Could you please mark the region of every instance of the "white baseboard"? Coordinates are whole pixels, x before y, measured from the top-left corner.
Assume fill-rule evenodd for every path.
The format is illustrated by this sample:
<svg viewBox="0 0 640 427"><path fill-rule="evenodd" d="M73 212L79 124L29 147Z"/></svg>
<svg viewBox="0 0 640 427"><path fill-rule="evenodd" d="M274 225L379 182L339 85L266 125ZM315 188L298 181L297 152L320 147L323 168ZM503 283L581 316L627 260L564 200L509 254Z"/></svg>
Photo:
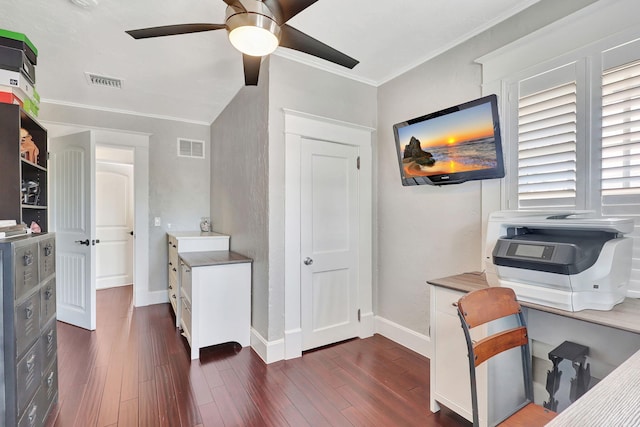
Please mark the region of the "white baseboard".
<svg viewBox="0 0 640 427"><path fill-rule="evenodd" d="M373 313L368 313L361 316L361 325L359 337L364 338L371 336L376 332L430 359L432 353L431 346L431 342L429 337L418 333L400 325L378 316L374 316ZM269 342L254 329L252 327L251 334L251 346L254 350L267 364L281 360L285 360L301 357L301 330L285 331L285 338Z"/></svg>
<svg viewBox="0 0 640 427"><path fill-rule="evenodd" d="M265 363L269 364L284 359L284 339L280 339L275 341L269 342L260 335L253 327L251 330L251 346L256 353L262 358Z"/></svg>
<svg viewBox="0 0 640 427"><path fill-rule="evenodd" d="M375 332L388 338L430 359L432 354L432 345L429 337L402 326L391 321L375 315Z"/></svg>
<svg viewBox="0 0 640 427"><path fill-rule="evenodd" d="M165 303L169 302L168 298L168 294L167 290L163 290L159 291L146 291L136 292L135 305L136 307L140 307L157 304Z"/></svg>
<svg viewBox="0 0 640 427"><path fill-rule="evenodd" d="M368 313L365 313L361 315L359 331L359 338L366 338L372 336L375 332L375 316L372 311Z"/></svg>
<svg viewBox="0 0 640 427"><path fill-rule="evenodd" d="M302 356L302 331L300 327L289 331L285 330L284 347L284 359L288 360L300 357Z"/></svg>

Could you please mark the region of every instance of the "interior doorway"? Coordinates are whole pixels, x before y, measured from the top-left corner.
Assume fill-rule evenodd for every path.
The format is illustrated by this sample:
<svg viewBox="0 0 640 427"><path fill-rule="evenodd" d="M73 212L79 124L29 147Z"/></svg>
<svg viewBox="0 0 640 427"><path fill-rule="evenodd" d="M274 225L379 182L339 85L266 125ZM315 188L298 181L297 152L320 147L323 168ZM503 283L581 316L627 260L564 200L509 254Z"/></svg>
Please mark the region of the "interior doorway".
<svg viewBox="0 0 640 427"><path fill-rule="evenodd" d="M342 339L340 334L321 337L324 331L318 330L319 341L314 342L315 336L308 343L302 328L310 329L308 319L303 319L303 311L310 308L308 295L318 290L318 306L331 307L331 313L322 312L320 317L310 318L322 329L329 330L328 325L335 325L342 329L341 323L346 325L347 336L369 337L374 333L372 270L372 196L372 135L373 129L298 112L286 110L285 115L285 286L285 326L282 356L286 359L301 357L303 349L312 348L322 342ZM347 197L356 204L346 210L358 215L349 222L355 234L350 244L354 249L349 255L351 263L349 269L342 269L342 277L356 272L354 290L341 285L349 280L336 277L340 274L327 273L312 277L316 270L311 268L315 254L310 256L307 248L316 243L304 244L305 234L311 230L308 221L313 220L302 208L307 197L315 198L328 209L334 209L337 205L319 194L307 194L311 189L302 184L305 174L311 170L309 163L303 168L304 158L311 159L307 144L322 140L321 147L330 147L332 161L327 156L320 162L329 161L331 170L340 168L339 163L353 171L357 170L358 178L344 180L357 182L357 187L348 192L358 197ZM342 309L334 310L335 298L345 298L345 292L349 292L350 303ZM341 146L350 153L344 157L344 163L333 151ZM267 354L267 360L279 360L278 348L274 346L274 356ZM324 179L334 179L337 177L322 173ZM307 284L308 289L302 290L303 282ZM326 304L322 303L323 298L331 300ZM349 313L348 320L345 313ZM356 320L352 322L352 315Z"/></svg>
<svg viewBox="0 0 640 427"><path fill-rule="evenodd" d="M133 227L128 231L135 231L132 237L133 255L129 258L133 266L133 279L129 282L133 284L133 306L142 306L150 304L152 297L149 291L149 257L148 253L149 241L149 223L148 219L149 205L149 135L124 131L93 129L81 126L65 124L42 122L48 131L50 143L50 151L54 150L55 139L81 133L89 133L91 143L96 145L129 150L133 157L132 165L133 171L133 201L130 206L133 211ZM77 290L83 294L87 295L87 300L95 301L96 287L96 269L92 268L94 273L76 285ZM86 203L85 209L95 211L95 167L91 186L91 195L78 198ZM67 322L86 329L95 329L95 320L93 320L89 326ZM90 255L94 259L87 263L95 266L96 258L96 250L91 250ZM55 195L56 185L54 180L50 180L50 192ZM90 310L85 317L95 319L96 310ZM86 238L93 240L101 240L95 236L95 226L92 235ZM95 166L95 149L92 149L93 157L92 162ZM56 242L62 236L56 234ZM50 228L52 232L56 232L56 228ZM86 305L86 309L91 309L91 305ZM50 224L54 222L50 217ZM100 245L96 242L95 248Z"/></svg>
<svg viewBox="0 0 640 427"><path fill-rule="evenodd" d="M133 284L133 266L134 262L133 241L134 230L133 226L134 212L133 206L134 196L134 153L132 149L98 145L96 151L96 239L100 242L96 247L96 286L97 290Z"/></svg>

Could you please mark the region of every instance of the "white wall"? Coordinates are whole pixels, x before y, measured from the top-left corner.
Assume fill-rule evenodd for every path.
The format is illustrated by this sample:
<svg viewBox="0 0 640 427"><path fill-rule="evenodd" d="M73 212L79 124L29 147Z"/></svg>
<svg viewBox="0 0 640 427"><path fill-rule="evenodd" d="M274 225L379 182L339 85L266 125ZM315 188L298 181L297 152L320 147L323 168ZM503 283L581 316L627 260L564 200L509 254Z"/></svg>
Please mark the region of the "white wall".
<svg viewBox="0 0 640 427"><path fill-rule="evenodd" d="M209 216L209 189L210 183L209 166L209 126L205 124L196 124L79 107L47 103L42 103L39 118L42 121L100 129L118 130L150 134L149 159L149 291L165 291L167 286L167 250L166 237L167 225L171 224L171 230L197 230L202 216ZM205 141L205 151L208 160L182 158L178 158L176 145L178 137ZM162 226L156 228L153 224L153 217L162 217Z"/></svg>
<svg viewBox="0 0 640 427"><path fill-rule="evenodd" d="M482 231L482 203L480 182L469 182L458 185L438 187L402 187L392 131L393 124L480 97L482 70L474 59L537 29L593 2L589 0L565 2L543 0L508 20L379 87L378 98L378 195L377 242L378 288L377 315L394 323L424 335L429 336L429 302L427 280L458 273L481 269Z"/></svg>

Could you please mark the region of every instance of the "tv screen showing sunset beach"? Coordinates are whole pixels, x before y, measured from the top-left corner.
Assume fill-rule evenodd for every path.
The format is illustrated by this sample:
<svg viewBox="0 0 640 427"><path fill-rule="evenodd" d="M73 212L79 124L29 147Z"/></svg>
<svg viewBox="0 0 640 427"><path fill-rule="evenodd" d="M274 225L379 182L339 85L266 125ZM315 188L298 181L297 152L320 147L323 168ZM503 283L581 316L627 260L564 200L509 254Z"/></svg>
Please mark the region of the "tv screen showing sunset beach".
<svg viewBox="0 0 640 427"><path fill-rule="evenodd" d="M490 102L478 105L421 121L398 128L398 141L404 175L407 178L456 173L495 168L497 164L493 114Z"/></svg>

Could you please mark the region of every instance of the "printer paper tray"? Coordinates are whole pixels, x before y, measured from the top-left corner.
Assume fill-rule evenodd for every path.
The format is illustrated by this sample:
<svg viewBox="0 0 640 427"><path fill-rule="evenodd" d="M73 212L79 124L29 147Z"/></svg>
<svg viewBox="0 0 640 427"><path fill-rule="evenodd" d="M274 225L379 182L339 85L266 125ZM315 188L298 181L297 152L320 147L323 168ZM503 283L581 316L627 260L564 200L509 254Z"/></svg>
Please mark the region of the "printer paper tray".
<svg viewBox="0 0 640 427"><path fill-rule="evenodd" d="M537 285L532 285L500 279L500 286L514 288L518 300L572 312L588 309L607 311L612 309L616 305L624 300L624 294L620 295L587 291L577 292L566 291L544 287Z"/></svg>

